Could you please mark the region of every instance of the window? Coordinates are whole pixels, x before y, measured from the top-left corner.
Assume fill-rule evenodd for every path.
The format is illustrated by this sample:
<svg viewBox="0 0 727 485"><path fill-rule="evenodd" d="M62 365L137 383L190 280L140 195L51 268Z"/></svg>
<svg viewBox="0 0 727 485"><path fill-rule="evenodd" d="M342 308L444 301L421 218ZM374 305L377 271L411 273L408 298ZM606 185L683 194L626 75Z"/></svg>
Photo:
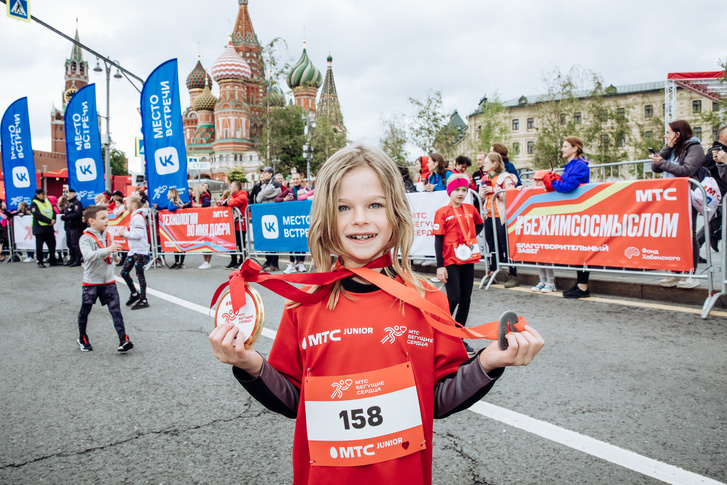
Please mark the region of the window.
<svg viewBox="0 0 727 485"><path fill-rule="evenodd" d="M601 122L607 122L608 120L609 114L607 109L604 109L600 114L600 118Z"/></svg>
<svg viewBox="0 0 727 485"><path fill-rule="evenodd" d="M527 144L527 153L530 155L534 154L534 142L532 141L528 141Z"/></svg>
<svg viewBox="0 0 727 485"><path fill-rule="evenodd" d="M527 129L534 129L534 118L528 118L527 121Z"/></svg>
<svg viewBox="0 0 727 485"><path fill-rule="evenodd" d="M626 139L625 135L620 135L618 141L618 146L621 147L625 147L626 143Z"/></svg>
<svg viewBox="0 0 727 485"><path fill-rule="evenodd" d="M712 111L719 111L719 102L713 101L712 106Z"/></svg>
<svg viewBox="0 0 727 485"><path fill-rule="evenodd" d="M624 119L625 117L625 108L617 108L617 118L620 119Z"/></svg>
<svg viewBox="0 0 727 485"><path fill-rule="evenodd" d="M646 105L644 108L644 114L645 118L653 118L653 109L652 105Z"/></svg>
<svg viewBox="0 0 727 485"><path fill-rule="evenodd" d="M712 137L713 141L717 141L718 139L718 134L719 128L718 126L714 126L712 132Z"/></svg>
<svg viewBox="0 0 727 485"><path fill-rule="evenodd" d="M702 138L702 128L700 127L695 127L693 130L694 136L698 137L700 140L701 142Z"/></svg>
<svg viewBox="0 0 727 485"><path fill-rule="evenodd" d="M581 124L582 120L582 117L580 112L576 112L575 114L574 112L574 123L577 124Z"/></svg>
<svg viewBox="0 0 727 485"><path fill-rule="evenodd" d="M560 123L561 125L565 125L567 120L567 118L565 114L561 114L560 119Z"/></svg>
<svg viewBox="0 0 727 485"><path fill-rule="evenodd" d="M645 138L648 139L652 139L653 137L653 131L646 131L644 134Z"/></svg>
<svg viewBox="0 0 727 485"><path fill-rule="evenodd" d="M519 119L513 119L512 122L512 130L515 131L519 130Z"/></svg>
<svg viewBox="0 0 727 485"><path fill-rule="evenodd" d="M692 109L693 113L700 113L702 109L701 102L701 100L694 100L692 103Z"/></svg>
<svg viewBox="0 0 727 485"><path fill-rule="evenodd" d="M520 146L519 142L514 142L512 146L514 156L515 155L519 155L520 153Z"/></svg>

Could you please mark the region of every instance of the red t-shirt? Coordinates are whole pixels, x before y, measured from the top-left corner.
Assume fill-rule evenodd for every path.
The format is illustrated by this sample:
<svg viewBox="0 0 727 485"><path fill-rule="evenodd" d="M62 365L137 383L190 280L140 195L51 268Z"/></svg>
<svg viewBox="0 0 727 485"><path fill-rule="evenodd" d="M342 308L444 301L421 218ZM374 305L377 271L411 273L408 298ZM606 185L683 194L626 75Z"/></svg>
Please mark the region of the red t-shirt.
<svg viewBox="0 0 727 485"><path fill-rule="evenodd" d="M443 260L445 266L469 264L478 262L480 258L479 253L475 253L469 260L465 261L458 259L455 255L455 248L461 244L469 244L473 242L476 244L476 237L475 226L483 223L482 217L473 205L464 203L459 208L455 209L449 204L437 210L435 214L432 235L444 235L443 248ZM456 218L460 218L466 231L466 234L461 234L460 226Z"/></svg>
<svg viewBox="0 0 727 485"><path fill-rule="evenodd" d="M382 290L369 293L348 293L355 301L342 294L334 310L327 310L328 297L318 303L285 309L268 362L301 390L293 447L294 484L373 484L392 483L425 484L431 483L434 386L442 378L456 371L467 355L460 340L434 331L426 322L418 309L408 305L404 305L404 315L398 301ZM408 360L412 363L427 449L400 458L369 465L353 467L333 467L311 466L308 445L305 407L306 387L302 385L306 375L317 376L345 375L371 371L404 363ZM427 291L425 297L448 312L448 303L444 294L438 291ZM391 341L386 338L393 326L407 329Z"/></svg>

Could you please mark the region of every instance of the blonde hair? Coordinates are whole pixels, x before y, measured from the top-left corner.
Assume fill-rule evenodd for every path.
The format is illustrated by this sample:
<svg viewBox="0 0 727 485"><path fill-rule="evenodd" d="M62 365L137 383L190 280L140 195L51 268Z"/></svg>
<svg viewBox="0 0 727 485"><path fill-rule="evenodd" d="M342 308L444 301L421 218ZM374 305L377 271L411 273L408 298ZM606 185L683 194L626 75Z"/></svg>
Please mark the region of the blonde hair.
<svg viewBox="0 0 727 485"><path fill-rule="evenodd" d="M95 201L95 205L102 205L106 206L107 204L105 195L102 193L100 193L96 195L94 201Z"/></svg>
<svg viewBox="0 0 727 485"><path fill-rule="evenodd" d="M142 200L141 202L141 197L137 194L133 194L129 196L128 196L125 202L128 210L130 205L132 205L136 208L133 210L137 210L143 207Z"/></svg>
<svg viewBox="0 0 727 485"><path fill-rule="evenodd" d="M193 196L196 203L201 203L201 197L202 195L205 191L203 187L203 186L198 184L193 186L192 189Z"/></svg>
<svg viewBox="0 0 727 485"><path fill-rule="evenodd" d="M505 170L505 166L502 157L499 153L495 152L489 152L486 156L494 165L493 170L496 174Z"/></svg>
<svg viewBox="0 0 727 485"><path fill-rule="evenodd" d="M226 189L223 193L221 198L223 199L221 200L225 200L229 198L230 198L231 194L231 190L230 189Z"/></svg>
<svg viewBox="0 0 727 485"><path fill-rule="evenodd" d="M176 188L170 188L168 192L168 194L172 194L172 201L176 204L177 204L181 205L182 203L179 193Z"/></svg>
<svg viewBox="0 0 727 485"><path fill-rule="evenodd" d="M308 240L311 253L317 272L327 272L331 270L331 255L343 256L345 252L338 228L338 200L340 188L343 178L356 168L367 167L375 172L384 191L386 216L392 232L392 237L384 248L384 253L393 252L395 256L393 260L394 271L423 294L423 287L420 281L413 275L409 260L409 253L412 244L414 231L411 213L397 166L381 149L354 144L339 150L327 160L321 168L316 179L316 196L313 200ZM334 285L328 304L329 309L334 309L342 290L341 281ZM311 292L317 291L318 287L313 287ZM401 264L396 256L400 254Z"/></svg>

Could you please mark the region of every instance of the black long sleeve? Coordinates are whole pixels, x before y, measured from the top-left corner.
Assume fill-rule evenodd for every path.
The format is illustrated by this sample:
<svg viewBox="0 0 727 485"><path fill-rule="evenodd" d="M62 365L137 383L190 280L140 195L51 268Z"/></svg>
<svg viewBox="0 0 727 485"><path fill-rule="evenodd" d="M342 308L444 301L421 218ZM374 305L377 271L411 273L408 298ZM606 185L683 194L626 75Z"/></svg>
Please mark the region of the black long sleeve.
<svg viewBox="0 0 727 485"><path fill-rule="evenodd" d="M444 267L443 254L443 245L444 235L435 235L435 240L434 244L435 246L435 250L436 262L437 268Z"/></svg>

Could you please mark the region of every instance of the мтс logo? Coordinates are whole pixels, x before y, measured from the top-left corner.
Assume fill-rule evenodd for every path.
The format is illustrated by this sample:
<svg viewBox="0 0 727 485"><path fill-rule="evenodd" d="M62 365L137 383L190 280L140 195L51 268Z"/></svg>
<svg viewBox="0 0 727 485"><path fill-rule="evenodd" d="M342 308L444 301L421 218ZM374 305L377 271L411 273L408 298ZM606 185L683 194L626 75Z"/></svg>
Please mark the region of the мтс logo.
<svg viewBox="0 0 727 485"><path fill-rule="evenodd" d="M76 169L76 177L79 182L85 182L95 180L97 176L96 165L95 161L91 158L83 158L78 160L75 165Z"/></svg>
<svg viewBox="0 0 727 485"><path fill-rule="evenodd" d="M27 168L23 166L17 167L12 167L12 175L13 185L17 188L26 188L30 186L30 176Z"/></svg>
<svg viewBox="0 0 727 485"><path fill-rule="evenodd" d="M278 239L279 235L278 221L276 215L264 215L261 219L262 228L263 232L263 237L267 239Z"/></svg>
<svg viewBox="0 0 727 485"><path fill-rule="evenodd" d="M171 174L177 172L180 167L177 150L173 147L165 147L155 151L154 156L156 170L159 175Z"/></svg>

